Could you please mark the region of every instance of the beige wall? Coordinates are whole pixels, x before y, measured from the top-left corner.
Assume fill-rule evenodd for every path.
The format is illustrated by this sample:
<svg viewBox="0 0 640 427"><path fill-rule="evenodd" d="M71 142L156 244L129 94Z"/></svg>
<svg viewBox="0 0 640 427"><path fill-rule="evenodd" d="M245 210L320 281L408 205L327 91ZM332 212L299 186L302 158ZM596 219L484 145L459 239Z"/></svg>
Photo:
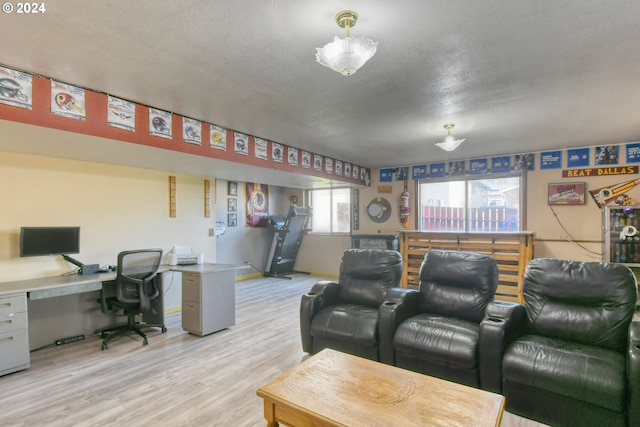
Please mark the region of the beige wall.
<svg viewBox="0 0 640 427"><path fill-rule="evenodd" d="M228 180L218 179L216 186L216 206L215 211L217 219L227 222L228 204L228 199L237 199L237 217L238 221L236 227L227 227L224 233L216 238L217 248L217 263L244 264L248 266L246 269L238 271L239 277L249 277L259 275L264 272L266 261L274 234L273 228L265 227L245 227L245 221L247 209L246 202L246 191L245 182L238 182L237 196L228 195ZM296 190L275 186L269 186L269 215L286 215L289 208L289 201L288 194Z"/></svg>
<svg viewBox="0 0 640 427"><path fill-rule="evenodd" d="M603 234L602 213L589 194L586 195L586 204L577 206L557 205L552 207L547 204L548 183L586 182L587 191L635 179L638 175L610 175L575 178L563 178L561 169L537 170L527 172L526 183L526 230L536 232L536 238L534 257L552 257L588 261L602 261ZM359 210L360 230L353 230L353 234L394 234L403 229L399 219L399 197L403 190L403 182L382 183L383 187L392 186L392 193L379 193L379 169L373 169L372 174L372 185L368 188L359 188ZM321 241L323 250L315 258L320 271L332 272L330 263L339 263L339 257L344 249L350 247L350 242L342 236L312 236L303 244L305 263L312 267L311 250L304 245L316 247L317 238ZM387 198L392 207L392 214L388 221L381 224L371 221L366 214L367 205L377 197ZM409 180L409 188L412 208L411 229L415 227L416 201L416 182ZM640 185L626 193L640 205ZM570 240L575 239L577 243Z"/></svg>
<svg viewBox="0 0 640 427"><path fill-rule="evenodd" d="M177 218L169 218L168 179L170 173L61 159L0 152L0 193L4 196L3 211L0 217L0 269L2 276L0 282L59 275L71 270L75 267L57 256L19 258L19 232L21 226L81 226L81 252L73 257L85 263L116 264L118 251L143 247L159 247L168 252L175 244L190 246L195 251L203 253L206 261L216 262L216 246L214 237L208 237L208 229L215 227L215 217L204 218L203 180L214 178L177 175Z"/></svg>
<svg viewBox="0 0 640 427"><path fill-rule="evenodd" d="M307 272L313 274L331 276L338 276L341 257L345 250L351 248L351 239L350 235L305 235L302 240L295 266L295 271Z"/></svg>

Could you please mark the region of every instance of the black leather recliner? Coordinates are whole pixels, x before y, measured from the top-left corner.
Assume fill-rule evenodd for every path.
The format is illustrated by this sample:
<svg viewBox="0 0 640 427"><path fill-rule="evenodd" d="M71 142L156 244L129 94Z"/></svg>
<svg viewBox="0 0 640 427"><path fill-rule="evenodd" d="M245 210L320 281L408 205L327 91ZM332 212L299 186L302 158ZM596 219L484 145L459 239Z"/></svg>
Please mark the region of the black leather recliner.
<svg viewBox="0 0 640 427"><path fill-rule="evenodd" d="M581 427L633 427L640 426L640 322L632 322L637 300L637 288L635 276L629 268L621 264L571 261L547 258L533 259L526 269L523 282L524 304L492 304L488 307L485 332L487 340L493 341L492 353L486 360L485 373L495 379L491 391L500 392L506 397L506 409L511 412L556 427L572 426Z"/></svg>
<svg viewBox="0 0 640 427"><path fill-rule="evenodd" d="M381 340L380 349L382 362L475 387L481 387L479 368L480 342L480 326L485 314L485 308L494 297L498 282L498 269L496 260L490 256L471 252L432 250L425 255L419 274L420 280L419 291L404 289L392 290L387 295L387 300L381 309L380 324Z"/></svg>
<svg viewBox="0 0 640 427"><path fill-rule="evenodd" d="M390 250L366 249L351 249L344 252L341 263L338 281L321 281L315 284L309 292L302 296L300 310L300 327L303 350L308 353L317 353L326 347L374 360L379 360L378 343L378 320L379 306L384 302L387 290L399 286L402 273L402 258L399 252Z"/></svg>

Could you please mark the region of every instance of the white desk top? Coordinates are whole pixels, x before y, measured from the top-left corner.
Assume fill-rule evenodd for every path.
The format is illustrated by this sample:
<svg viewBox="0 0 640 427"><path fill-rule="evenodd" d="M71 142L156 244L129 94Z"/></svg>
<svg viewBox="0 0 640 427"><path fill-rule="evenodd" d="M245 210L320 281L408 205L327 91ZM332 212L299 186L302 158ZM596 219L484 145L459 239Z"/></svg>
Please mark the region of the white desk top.
<svg viewBox="0 0 640 427"><path fill-rule="evenodd" d="M205 274L223 271L244 269L250 267L249 265L220 264L219 264L207 263L202 264L182 265L169 266L167 265L160 266L166 269L162 271L170 270L172 271L185 272L193 272L203 274Z"/></svg>
<svg viewBox="0 0 640 427"><path fill-rule="evenodd" d="M116 272L110 272L108 273L100 273L85 275L73 274L61 276L56 276L14 281L0 283L0 296L13 293L32 292L51 290L87 285L86 290L93 290L96 286L89 286L98 283L111 280L116 278ZM221 264L204 263L193 265L179 265L173 266L165 265L161 265L158 271L159 274L166 271L193 272L204 274L246 268L246 265Z"/></svg>

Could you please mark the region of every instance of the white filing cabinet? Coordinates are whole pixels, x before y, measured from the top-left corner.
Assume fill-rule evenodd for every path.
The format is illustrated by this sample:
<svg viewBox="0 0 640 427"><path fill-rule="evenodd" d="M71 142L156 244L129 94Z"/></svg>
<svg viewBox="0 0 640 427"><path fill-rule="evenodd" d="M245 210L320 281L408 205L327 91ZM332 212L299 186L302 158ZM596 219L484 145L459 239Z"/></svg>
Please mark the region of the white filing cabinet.
<svg viewBox="0 0 640 427"><path fill-rule="evenodd" d="M213 272L182 272L182 326L184 330L196 335L203 336L235 325L235 286L233 269Z"/></svg>
<svg viewBox="0 0 640 427"><path fill-rule="evenodd" d="M0 296L0 355L0 375L4 375L17 371L28 368L30 364L27 306L26 293L14 294Z"/></svg>

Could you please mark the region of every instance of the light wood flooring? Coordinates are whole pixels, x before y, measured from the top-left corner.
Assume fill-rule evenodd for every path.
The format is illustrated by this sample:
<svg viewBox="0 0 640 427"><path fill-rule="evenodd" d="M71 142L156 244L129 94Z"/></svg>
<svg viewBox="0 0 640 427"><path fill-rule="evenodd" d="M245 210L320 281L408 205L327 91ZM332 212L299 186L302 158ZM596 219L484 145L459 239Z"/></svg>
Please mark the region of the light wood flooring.
<svg viewBox="0 0 640 427"><path fill-rule="evenodd" d="M149 332L149 346L143 346L138 336L130 335L113 340L106 351L101 350L99 336L92 336L83 341L36 351L31 354L32 368L0 378L0 426L29 426L209 426L242 427L265 426L262 401L256 394L257 389L302 361L307 355L302 352L299 334L299 299L320 277L299 274L289 280L270 278L253 279L236 283L236 325L226 330L204 337L194 336L182 331L180 312L167 316L168 333ZM535 427L539 424L505 413L501 427Z"/></svg>

